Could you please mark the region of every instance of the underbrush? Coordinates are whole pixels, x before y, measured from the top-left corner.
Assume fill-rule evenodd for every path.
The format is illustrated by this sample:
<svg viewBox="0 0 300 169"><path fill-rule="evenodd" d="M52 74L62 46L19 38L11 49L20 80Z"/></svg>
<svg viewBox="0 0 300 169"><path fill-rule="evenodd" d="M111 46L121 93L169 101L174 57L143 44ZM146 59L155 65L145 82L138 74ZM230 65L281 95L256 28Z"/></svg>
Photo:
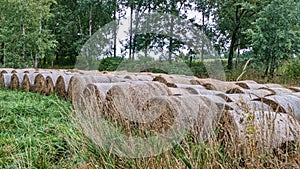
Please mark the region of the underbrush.
<svg viewBox="0 0 300 169"><path fill-rule="evenodd" d="M200 142L191 135L188 136L173 148L166 152L155 157L141 158L129 158L119 157L110 151L95 144L92 139L85 136L83 131L75 119L72 109L71 103L61 100L56 96L45 97L37 94L27 93L16 91L8 91L0 89L0 168L297 168L300 164L300 148L299 143L293 143L286 147L279 149L260 149L250 132L248 138L244 143L242 152L239 148L240 143L234 142L229 132L225 133L223 132L222 124L220 124L214 135L205 142ZM97 132L91 132L92 136L97 136Z"/></svg>

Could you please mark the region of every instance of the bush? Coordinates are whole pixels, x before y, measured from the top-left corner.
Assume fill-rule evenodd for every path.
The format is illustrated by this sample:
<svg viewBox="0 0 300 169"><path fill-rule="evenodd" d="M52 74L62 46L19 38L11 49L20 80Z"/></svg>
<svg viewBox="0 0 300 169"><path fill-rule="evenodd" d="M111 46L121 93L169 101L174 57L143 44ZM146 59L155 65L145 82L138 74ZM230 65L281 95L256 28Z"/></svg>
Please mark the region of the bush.
<svg viewBox="0 0 300 169"><path fill-rule="evenodd" d="M289 78L293 80L300 80L300 58L298 57L293 59L292 59L288 61L285 65L283 65L282 69L284 76Z"/></svg>
<svg viewBox="0 0 300 169"><path fill-rule="evenodd" d="M120 57L109 57L104 59L103 58L100 62L99 69L99 71L113 71L117 70L117 69L120 64L124 59Z"/></svg>

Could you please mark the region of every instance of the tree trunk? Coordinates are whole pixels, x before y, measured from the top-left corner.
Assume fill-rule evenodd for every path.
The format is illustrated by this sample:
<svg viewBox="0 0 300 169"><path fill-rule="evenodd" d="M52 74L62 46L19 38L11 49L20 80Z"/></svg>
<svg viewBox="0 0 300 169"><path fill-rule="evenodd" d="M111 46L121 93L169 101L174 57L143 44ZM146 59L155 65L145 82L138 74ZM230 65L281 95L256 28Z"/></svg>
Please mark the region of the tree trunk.
<svg viewBox="0 0 300 169"><path fill-rule="evenodd" d="M118 5L116 0L115 1L114 5L115 10L114 8L114 14L113 18L116 23L116 25L114 27L114 38L113 42L114 40L113 44L114 42L113 46L114 44L113 49L113 56L116 57L117 57L117 29L118 23L117 18L116 14L117 16L117 5Z"/></svg>
<svg viewBox="0 0 300 169"><path fill-rule="evenodd" d="M205 25L205 11L204 13L205 9L203 6L202 11L202 21L203 33L204 35L205 29L204 30ZM202 43L201 50L201 61L203 64L204 58L204 41L202 38L202 42L200 43Z"/></svg>
<svg viewBox="0 0 300 169"><path fill-rule="evenodd" d="M92 18L93 10L92 12L93 7L92 9L92 4L90 5L89 16L89 35L91 38L92 34L92 27L93 25L92 26L93 22Z"/></svg>
<svg viewBox="0 0 300 169"><path fill-rule="evenodd" d="M133 34L133 29L132 31L133 27L133 13L134 7L133 2L129 2L131 3L131 7L129 8L131 8L130 13L130 31L129 29L130 34L129 45L129 59L134 60L134 58L132 56L132 48L133 44L132 46Z"/></svg>
<svg viewBox="0 0 300 169"><path fill-rule="evenodd" d="M25 41L23 41L22 44L22 50L21 59L20 57L22 68L23 66L23 65L25 62L25 49L26 51L25 45ZM23 16L21 16L21 24L22 36L25 37L26 33L25 24L23 18Z"/></svg>
<svg viewBox="0 0 300 169"><path fill-rule="evenodd" d="M174 25L173 26L174 19L172 15L171 17L171 21L170 32L169 43L170 41L169 48L169 54L168 59L169 63L172 63L172 57L173 43L173 39Z"/></svg>
<svg viewBox="0 0 300 169"><path fill-rule="evenodd" d="M0 62L3 66L4 62L5 55L4 54L5 47L5 43L1 43L1 51Z"/></svg>

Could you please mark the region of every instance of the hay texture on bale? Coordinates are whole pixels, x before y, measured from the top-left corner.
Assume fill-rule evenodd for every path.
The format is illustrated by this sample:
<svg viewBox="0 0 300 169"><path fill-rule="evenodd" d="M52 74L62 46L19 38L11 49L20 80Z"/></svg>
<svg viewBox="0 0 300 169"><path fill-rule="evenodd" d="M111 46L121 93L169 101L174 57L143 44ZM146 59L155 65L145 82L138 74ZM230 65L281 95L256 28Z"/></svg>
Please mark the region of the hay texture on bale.
<svg viewBox="0 0 300 169"><path fill-rule="evenodd" d="M34 87L35 77L39 74L37 73L32 73L28 74L24 74L22 83L21 84L21 89L26 92L33 91L34 91Z"/></svg>
<svg viewBox="0 0 300 169"><path fill-rule="evenodd" d="M39 73L35 76L33 89L32 91L36 93L45 94L46 87L47 83L46 85L46 80L47 76L51 75L51 73Z"/></svg>
<svg viewBox="0 0 300 169"><path fill-rule="evenodd" d="M46 80L46 84L44 92L45 95L48 96L54 93L55 93L55 84L56 84L58 77L62 74L56 73L52 73L48 75L47 75L46 79L44 80Z"/></svg>
<svg viewBox="0 0 300 169"><path fill-rule="evenodd" d="M221 114L220 109L210 100L204 97L198 96L182 96L178 97L174 96L164 96L160 97L155 97L150 99L144 104L141 113L140 111L142 117L140 117L143 122L138 125L139 129L143 131L148 131L152 132L156 134L164 134L168 133L177 134L186 134L191 132L197 137L194 137L202 140L200 141L207 139L214 130L219 119L219 115Z"/></svg>
<svg viewBox="0 0 300 169"><path fill-rule="evenodd" d="M258 146L256 148L278 148L282 146L282 144L295 141L299 139L300 126L298 121L288 114L282 113L278 113L271 111L257 111L253 112L233 111L228 111L224 113L220 121L221 127L220 131L219 138L225 141L224 143L229 145L232 144L238 144L238 147L243 148L241 147ZM255 145L252 144L255 143Z"/></svg>
<svg viewBox="0 0 300 169"><path fill-rule="evenodd" d="M232 82L226 82L214 79L201 79L199 80L198 80L200 85L204 86L207 90L213 90L222 92L226 92L230 91L232 92L237 91L240 87L234 84L236 83Z"/></svg>
<svg viewBox="0 0 300 169"><path fill-rule="evenodd" d="M105 75L98 76L84 75L76 76L78 75L74 76L72 76L69 82L69 83L67 91L67 98L72 101L73 101L73 96L78 96L82 95L83 90L84 91L88 84L99 83L111 83L111 82L110 78Z"/></svg>
<svg viewBox="0 0 300 169"><path fill-rule="evenodd" d="M128 129L128 126L137 119L140 120L140 112L142 108L144 103L148 100L154 97L165 96L169 96L170 92L167 86L161 83L157 82L134 82L129 84L115 85L107 91L106 99L104 107L104 111L105 116L110 118L113 121L119 123Z"/></svg>
<svg viewBox="0 0 300 169"><path fill-rule="evenodd" d="M276 95L274 94L278 95L287 94L291 94L294 92L292 90L285 88L260 88L262 89L269 90L272 94L270 95Z"/></svg>
<svg viewBox="0 0 300 169"><path fill-rule="evenodd" d="M73 76L72 75L68 75L62 74L64 75L59 75L55 84L55 93L56 93L60 96L64 98L68 98L67 97L68 88L70 80Z"/></svg>
<svg viewBox="0 0 300 169"><path fill-rule="evenodd" d="M300 87L290 87L289 89L295 92L300 92Z"/></svg>
<svg viewBox="0 0 300 169"><path fill-rule="evenodd" d="M22 87L21 86L21 85L23 81L24 77L24 73L14 73L11 78L10 89L12 90L16 90Z"/></svg>
<svg viewBox="0 0 300 169"><path fill-rule="evenodd" d="M296 96L292 95L271 95L273 96L263 97L265 98L255 99L255 100L264 102L265 103L271 107L275 112L286 113L295 116L299 121L300 119L300 98Z"/></svg>
<svg viewBox="0 0 300 169"><path fill-rule="evenodd" d="M268 87L262 84L258 84L257 82L249 80L245 80L247 81L242 81L236 82L236 86L237 85L245 89L255 90L263 87Z"/></svg>

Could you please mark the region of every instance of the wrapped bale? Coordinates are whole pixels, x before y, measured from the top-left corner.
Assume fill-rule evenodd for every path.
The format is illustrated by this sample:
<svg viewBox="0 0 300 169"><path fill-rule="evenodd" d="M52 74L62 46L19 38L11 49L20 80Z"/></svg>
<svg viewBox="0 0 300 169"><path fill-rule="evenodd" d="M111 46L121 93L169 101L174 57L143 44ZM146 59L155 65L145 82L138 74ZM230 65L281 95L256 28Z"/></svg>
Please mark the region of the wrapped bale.
<svg viewBox="0 0 300 169"><path fill-rule="evenodd" d="M226 99L224 99L228 102L238 102L240 101L249 102L254 99L255 99L259 98L255 95L250 93L248 94L227 94L225 95Z"/></svg>
<svg viewBox="0 0 300 169"><path fill-rule="evenodd" d="M192 85L191 80L195 79L195 77L186 76L176 75L159 75L155 77L154 77L153 81L157 81L166 85L169 87L175 87L176 89L177 85L178 84L183 84Z"/></svg>
<svg viewBox="0 0 300 169"><path fill-rule="evenodd" d="M10 87L11 79L11 78L13 74L8 73L6 74L0 74L0 86L6 89L8 89Z"/></svg>
<svg viewBox="0 0 300 169"><path fill-rule="evenodd" d="M19 89L20 87L21 89L21 85L23 81L24 77L24 73L14 73L11 78L10 89L15 90Z"/></svg>
<svg viewBox="0 0 300 169"><path fill-rule="evenodd" d="M185 89L186 90L191 94L200 94L201 92L202 91L206 89L202 86L200 85L192 85L180 84L176 84L177 88Z"/></svg>
<svg viewBox="0 0 300 169"><path fill-rule="evenodd" d="M129 123L140 116L139 112L140 112L142 108L144 103L148 100L154 97L165 96L169 96L170 92L167 86L161 83L157 82L135 82L129 84L115 85L107 91L106 100L104 106L104 113L106 117L108 117L114 121L120 121L122 118L123 122L121 124Z"/></svg>
<svg viewBox="0 0 300 169"><path fill-rule="evenodd" d="M236 83L232 82L226 82L218 80L212 79L200 79L199 82L199 84L203 86L208 90L213 90L223 92L231 91L233 92L239 89L240 87L234 84Z"/></svg>
<svg viewBox="0 0 300 169"><path fill-rule="evenodd" d="M300 119L300 98L296 96L292 95L273 95L271 96L270 96L258 99L254 99L254 100L261 101L272 107L272 109L276 111L276 112L285 113L295 116L299 121Z"/></svg>
<svg viewBox="0 0 300 169"><path fill-rule="evenodd" d="M110 77L109 79L106 75L99 76L81 75L79 76L72 76L69 82L67 93L67 98L72 101L73 101L73 96L78 96L82 95L83 89L84 91L88 84L97 83L111 83ZM73 90L74 89L76 90Z"/></svg>
<svg viewBox="0 0 300 169"><path fill-rule="evenodd" d="M245 80L247 81L241 81L234 83L237 85L245 89L254 90L265 87L267 87L267 86L262 84L258 84L257 82L249 80Z"/></svg>
<svg viewBox="0 0 300 169"><path fill-rule="evenodd" d="M38 73L35 77L33 89L32 91L35 93L37 93L44 94L46 89L46 77L52 74L50 73Z"/></svg>
<svg viewBox="0 0 300 169"><path fill-rule="evenodd" d="M64 75L59 75L55 84L55 93L64 98L67 98L68 87L69 85L70 79L74 76L70 75L62 74Z"/></svg>
<svg viewBox="0 0 300 169"><path fill-rule="evenodd" d="M54 93L55 93L55 85L58 79L58 77L62 74L56 73L52 73L48 75L47 76L45 80L46 80L46 86L44 92L45 95L48 96Z"/></svg>
<svg viewBox="0 0 300 169"><path fill-rule="evenodd" d="M282 113L278 113L271 111L252 111L248 112L238 111L228 111L224 113L220 121L221 127L219 135L219 139L226 141L225 144L237 144L239 148L249 148L249 146L254 146L254 148L278 148L285 144L289 142L299 141L300 127L299 121L298 121L288 114Z"/></svg>
<svg viewBox="0 0 300 169"><path fill-rule="evenodd" d="M295 92L300 92L300 87L290 87L289 89Z"/></svg>
<svg viewBox="0 0 300 169"><path fill-rule="evenodd" d="M294 92L292 90L285 88L259 88L262 89L269 90L272 94L273 95L277 94L276 95L288 94L292 94Z"/></svg>
<svg viewBox="0 0 300 169"><path fill-rule="evenodd" d="M220 116L222 110L210 100L204 97L198 96L183 96L177 97L164 96L160 97L156 97L152 98L145 102L139 116L138 116L136 121L139 121L138 126L139 130L145 131L149 131L156 134L164 134L170 132L174 134L186 134L192 132L194 136L202 141L207 139L211 135L215 129ZM130 123L126 124L130 126Z"/></svg>
<svg viewBox="0 0 300 169"><path fill-rule="evenodd" d="M15 69L9 68L2 68L4 69L0 69L0 74L5 74L10 73Z"/></svg>
<svg viewBox="0 0 300 169"><path fill-rule="evenodd" d="M31 73L29 74L24 74L22 84L21 82L21 87L23 91L27 92L32 91L34 91L34 85L35 77L39 74L37 73Z"/></svg>

